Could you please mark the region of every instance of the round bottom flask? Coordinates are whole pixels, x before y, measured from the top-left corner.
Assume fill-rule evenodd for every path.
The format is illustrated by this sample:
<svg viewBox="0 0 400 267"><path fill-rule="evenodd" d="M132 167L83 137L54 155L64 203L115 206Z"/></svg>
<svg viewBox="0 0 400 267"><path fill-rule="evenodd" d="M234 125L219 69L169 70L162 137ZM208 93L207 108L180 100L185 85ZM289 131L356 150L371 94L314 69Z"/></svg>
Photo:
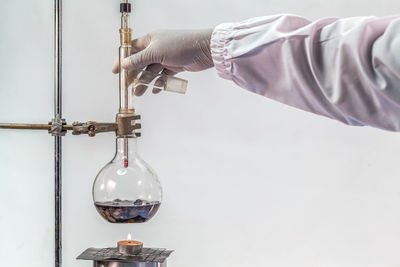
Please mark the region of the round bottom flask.
<svg viewBox="0 0 400 267"><path fill-rule="evenodd" d="M116 137L116 155L98 174L93 185L93 199L97 210L102 217L111 223L140 223L145 222L151 219L159 209L162 198L162 188L157 176L151 168L139 155L137 151L137 138L128 136L130 137Z"/></svg>

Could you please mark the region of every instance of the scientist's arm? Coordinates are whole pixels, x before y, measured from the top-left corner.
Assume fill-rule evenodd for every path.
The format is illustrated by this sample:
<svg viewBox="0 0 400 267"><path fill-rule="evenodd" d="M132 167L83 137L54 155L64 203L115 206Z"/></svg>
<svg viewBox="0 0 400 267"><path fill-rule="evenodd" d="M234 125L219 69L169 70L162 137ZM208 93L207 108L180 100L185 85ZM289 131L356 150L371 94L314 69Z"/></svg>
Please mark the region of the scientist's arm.
<svg viewBox="0 0 400 267"><path fill-rule="evenodd" d="M255 18L239 23L227 23L217 26L212 32L210 49L213 62L220 76L232 80L240 86L258 94L301 109L336 119L349 125L368 125L389 130L400 131L400 17L388 17L384 18L364 17L341 19L322 19L315 22L311 22L301 17L289 15L278 15L266 17ZM154 66L172 67L174 71L190 70L195 71L210 67L210 62L206 60L207 48L198 49L199 43L184 37L181 42L189 41L193 46L186 44L182 51L179 40L171 45L176 52L183 54L171 57L160 48L162 56L156 55L150 60L146 57L139 58L135 55L125 61L122 67L137 68L158 62ZM176 58L187 58L193 48L197 53L193 61L187 60L180 65L175 63ZM149 52L158 46L148 40L144 50ZM161 45L161 38L156 38ZM204 40L208 35L204 33Z"/></svg>

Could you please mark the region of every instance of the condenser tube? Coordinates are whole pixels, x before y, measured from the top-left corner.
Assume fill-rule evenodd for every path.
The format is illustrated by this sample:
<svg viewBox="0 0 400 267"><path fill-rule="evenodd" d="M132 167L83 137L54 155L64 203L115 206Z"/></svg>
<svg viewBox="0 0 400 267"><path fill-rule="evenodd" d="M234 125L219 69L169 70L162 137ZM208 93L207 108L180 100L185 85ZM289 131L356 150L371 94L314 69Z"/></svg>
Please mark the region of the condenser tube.
<svg viewBox="0 0 400 267"><path fill-rule="evenodd" d="M129 80L129 71L125 70L126 69L121 68L121 63L123 59L130 56L132 47L131 46L132 35L131 30L129 27L129 13L123 11L121 18L120 40L121 44L119 50L119 63L120 67L119 78L120 100L120 113L133 113L134 111L132 91L132 87Z"/></svg>
<svg viewBox="0 0 400 267"><path fill-rule="evenodd" d="M131 84L129 80L129 72L121 67L121 63L123 59L131 55L131 51L132 31L129 27L129 14L131 11L131 7L127 0L125 0L120 4L121 18L120 38L119 59L119 65L120 69L119 76L120 106L119 111L119 115L122 116L125 114L134 114L133 97L132 88ZM128 157L128 138L132 138L132 136L123 136L124 140L124 167L127 168L129 160Z"/></svg>

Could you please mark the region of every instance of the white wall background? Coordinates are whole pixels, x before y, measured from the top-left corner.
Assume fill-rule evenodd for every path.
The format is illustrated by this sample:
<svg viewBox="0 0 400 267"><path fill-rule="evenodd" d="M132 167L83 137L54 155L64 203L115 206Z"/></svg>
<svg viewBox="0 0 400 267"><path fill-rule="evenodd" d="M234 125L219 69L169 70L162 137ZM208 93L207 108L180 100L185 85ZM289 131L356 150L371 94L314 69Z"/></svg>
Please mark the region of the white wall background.
<svg viewBox="0 0 400 267"><path fill-rule="evenodd" d="M143 136L140 140L141 153L159 174L165 191L164 203L157 216L150 223L139 225L111 225L100 218L94 209L91 198L91 185L98 170L114 155L114 137L111 133L94 138L68 136L64 138L64 266L91 266L89 262L76 261L75 257L89 246L112 246L129 232L150 246L176 249L169 262L171 267L292 266L388 267L400 266L399 242L400 238L400 135L369 128L348 127L334 121L293 109L248 92L218 77L213 69L203 73L180 75L190 80L189 93L185 96L171 94L147 95L137 100L137 109L142 116ZM44 132L4 131L0 132L0 250L1 266L53 266L53 139ZM0 0L0 122L46 122L53 116L53 0ZM119 20L118 1L102 0L64 0L64 116L70 122L77 120L112 121L118 105L117 77L111 74L111 64L117 53ZM157 28L195 28L212 27L222 22L237 21L254 16L278 13L294 13L313 19L327 16L390 15L400 11L399 1L338 0L334 1L308 0L187 1L182 0L156 1L135 1L133 25L136 37Z"/></svg>

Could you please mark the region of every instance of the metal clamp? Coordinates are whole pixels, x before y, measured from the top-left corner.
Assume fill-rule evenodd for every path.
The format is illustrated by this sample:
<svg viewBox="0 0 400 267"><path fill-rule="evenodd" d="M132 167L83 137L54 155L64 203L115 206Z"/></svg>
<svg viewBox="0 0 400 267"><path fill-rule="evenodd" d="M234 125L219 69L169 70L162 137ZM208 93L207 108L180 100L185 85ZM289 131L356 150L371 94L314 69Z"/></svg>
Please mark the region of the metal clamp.
<svg viewBox="0 0 400 267"><path fill-rule="evenodd" d="M135 122L140 119L140 115L136 115L132 113L118 113L116 116L116 124L118 125L117 134L119 136L123 136L130 135L136 130L141 128L141 124ZM136 136L140 136L140 134L135 132Z"/></svg>
<svg viewBox="0 0 400 267"><path fill-rule="evenodd" d="M75 135L88 134L88 136L93 137L98 133L109 132L115 132L119 136L123 136L130 135L137 129L141 129L141 124L137 123L136 124L136 120L140 119L140 115L119 113L116 117L116 123L100 123L92 121L86 122L85 123L75 122L72 125L72 134ZM140 134L135 133L136 136L140 136Z"/></svg>
<svg viewBox="0 0 400 267"><path fill-rule="evenodd" d="M118 129L118 125L115 123L100 123L92 121L88 121L90 122L81 123L79 122L75 122L71 125L73 126L72 133L74 135L88 134L88 136L93 137L98 133L115 131Z"/></svg>
<svg viewBox="0 0 400 267"><path fill-rule="evenodd" d="M65 125L66 125L66 120L61 118L59 114L57 114L54 119L53 118L51 122L49 122L49 125L51 125L51 128L47 131L53 136L65 136L67 131L62 127Z"/></svg>
<svg viewBox="0 0 400 267"><path fill-rule="evenodd" d="M83 123L79 122L75 122L71 125L67 125L66 121L58 115L47 124L18 124L14 123L0 124L0 129L19 129L42 130L47 130L53 136L65 136L68 130L72 130L72 134L75 135L88 134L88 136L93 137L98 133L109 132L115 132L119 136L123 136L134 135L137 137L141 136L141 134L134 131L141 128L141 124L135 121L140 119L140 115L136 115L133 113L118 113L116 116L116 121L113 123L101 123L93 121L85 122Z"/></svg>

